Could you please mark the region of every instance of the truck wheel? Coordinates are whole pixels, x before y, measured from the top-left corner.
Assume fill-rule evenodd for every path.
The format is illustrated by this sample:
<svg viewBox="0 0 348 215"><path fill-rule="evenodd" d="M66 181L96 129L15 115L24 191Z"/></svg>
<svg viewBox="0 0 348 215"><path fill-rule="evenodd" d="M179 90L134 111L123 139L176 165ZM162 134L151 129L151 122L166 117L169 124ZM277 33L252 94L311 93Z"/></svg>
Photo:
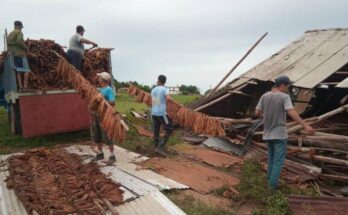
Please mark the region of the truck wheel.
<svg viewBox="0 0 348 215"><path fill-rule="evenodd" d="M17 135L21 134L21 124L19 108L19 104L12 104L10 108L10 116L11 130L12 134L17 134Z"/></svg>

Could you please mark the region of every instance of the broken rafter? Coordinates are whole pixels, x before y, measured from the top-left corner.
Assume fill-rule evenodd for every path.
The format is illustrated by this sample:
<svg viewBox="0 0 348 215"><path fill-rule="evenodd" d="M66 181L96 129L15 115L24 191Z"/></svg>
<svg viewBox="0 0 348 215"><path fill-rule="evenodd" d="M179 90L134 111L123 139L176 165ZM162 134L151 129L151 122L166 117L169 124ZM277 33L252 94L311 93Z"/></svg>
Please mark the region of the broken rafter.
<svg viewBox="0 0 348 215"><path fill-rule="evenodd" d="M269 33L267 32L251 47L245 54L237 63L224 77L215 87L212 91L211 90L207 96L207 98L211 95L213 95L221 85L231 74L244 60L252 51L266 36Z"/></svg>

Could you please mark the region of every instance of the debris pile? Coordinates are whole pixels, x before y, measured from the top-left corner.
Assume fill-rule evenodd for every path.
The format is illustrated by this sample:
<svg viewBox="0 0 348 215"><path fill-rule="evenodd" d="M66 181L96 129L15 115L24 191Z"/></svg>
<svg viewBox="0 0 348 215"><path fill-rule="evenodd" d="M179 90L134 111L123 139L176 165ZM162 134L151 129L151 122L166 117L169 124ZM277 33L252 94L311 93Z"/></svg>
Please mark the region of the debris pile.
<svg viewBox="0 0 348 215"><path fill-rule="evenodd" d="M15 191L16 194L23 204L29 214L103 214L108 210L112 210L113 205L119 205L123 202L122 191L119 184L115 183L106 177L99 169L96 163L91 162L86 164L82 163L80 156L74 154L70 154L64 149L42 149L38 150L28 151L23 154L11 156L8 160L9 170L10 174L7 179L7 186Z"/></svg>
<svg viewBox="0 0 348 215"><path fill-rule="evenodd" d="M82 68L82 72L85 78L90 81L93 85L97 85L99 84L98 79L96 74L98 73L105 72L111 72L110 69L110 58L109 54L112 49L104 48L97 48L99 49L94 49L86 52Z"/></svg>
<svg viewBox="0 0 348 215"><path fill-rule="evenodd" d="M182 106L174 101L170 100L171 101L167 101L167 109L168 115L172 118L174 122L186 128L191 129L195 133L200 134L204 134L212 136L224 136L225 132L220 121L214 118L202 113L194 111ZM130 96L135 96L137 102L141 102L147 104L148 106L152 105L151 99L151 95L135 86L131 85L128 92Z"/></svg>
<svg viewBox="0 0 348 215"><path fill-rule="evenodd" d="M69 89L72 87L64 82L63 83L62 77L56 73L57 69L56 65L53 58L51 58L49 53L53 51L57 52L61 56L67 60L67 57L61 45L58 44L51 40L42 39L38 40L31 40L29 39L25 42L28 47L29 51L27 56L30 68L31 68L31 74L29 80L29 84L30 88L37 90L46 90L65 89ZM99 48L86 52L83 64L82 73L84 77L94 85L99 86L98 80L97 73L105 71L110 72L109 57L110 49L103 48ZM4 57L7 53L3 53ZM1 62L1 56L0 59Z"/></svg>

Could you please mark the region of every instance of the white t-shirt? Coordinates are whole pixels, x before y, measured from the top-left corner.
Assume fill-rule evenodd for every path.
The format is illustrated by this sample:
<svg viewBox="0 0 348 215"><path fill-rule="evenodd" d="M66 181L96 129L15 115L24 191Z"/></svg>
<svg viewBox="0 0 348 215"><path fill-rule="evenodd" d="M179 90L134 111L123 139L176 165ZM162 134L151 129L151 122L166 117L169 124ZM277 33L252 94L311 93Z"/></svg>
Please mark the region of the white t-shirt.
<svg viewBox="0 0 348 215"><path fill-rule="evenodd" d="M74 34L70 39L69 44L69 49L76 52L81 53L79 54L84 55L85 49L84 50L84 45L85 44L81 43L81 39L84 38L79 34L78 33Z"/></svg>

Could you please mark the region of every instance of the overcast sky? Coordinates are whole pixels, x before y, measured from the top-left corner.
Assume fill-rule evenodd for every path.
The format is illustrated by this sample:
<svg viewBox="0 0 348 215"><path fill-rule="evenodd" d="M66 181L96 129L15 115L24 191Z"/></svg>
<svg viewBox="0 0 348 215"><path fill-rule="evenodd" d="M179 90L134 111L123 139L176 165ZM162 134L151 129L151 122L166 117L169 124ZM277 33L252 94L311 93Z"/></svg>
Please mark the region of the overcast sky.
<svg viewBox="0 0 348 215"><path fill-rule="evenodd" d="M59 44L67 46L69 39L75 31L76 25L81 24L86 28L85 37L98 43L100 47L110 47L116 49L112 52L113 72L116 78L121 81L134 81L151 85L155 83L158 75L163 74L167 76L168 85L193 84L204 90L214 87L261 35L266 32L270 33L227 81L229 81L256 65L292 41L302 36L306 30L324 28L348 27L348 0L342 0L245 0L29 0L1 0L0 19L0 29L12 30L14 20L21 20L25 26L23 30L25 38L38 39L42 38L55 40Z"/></svg>

